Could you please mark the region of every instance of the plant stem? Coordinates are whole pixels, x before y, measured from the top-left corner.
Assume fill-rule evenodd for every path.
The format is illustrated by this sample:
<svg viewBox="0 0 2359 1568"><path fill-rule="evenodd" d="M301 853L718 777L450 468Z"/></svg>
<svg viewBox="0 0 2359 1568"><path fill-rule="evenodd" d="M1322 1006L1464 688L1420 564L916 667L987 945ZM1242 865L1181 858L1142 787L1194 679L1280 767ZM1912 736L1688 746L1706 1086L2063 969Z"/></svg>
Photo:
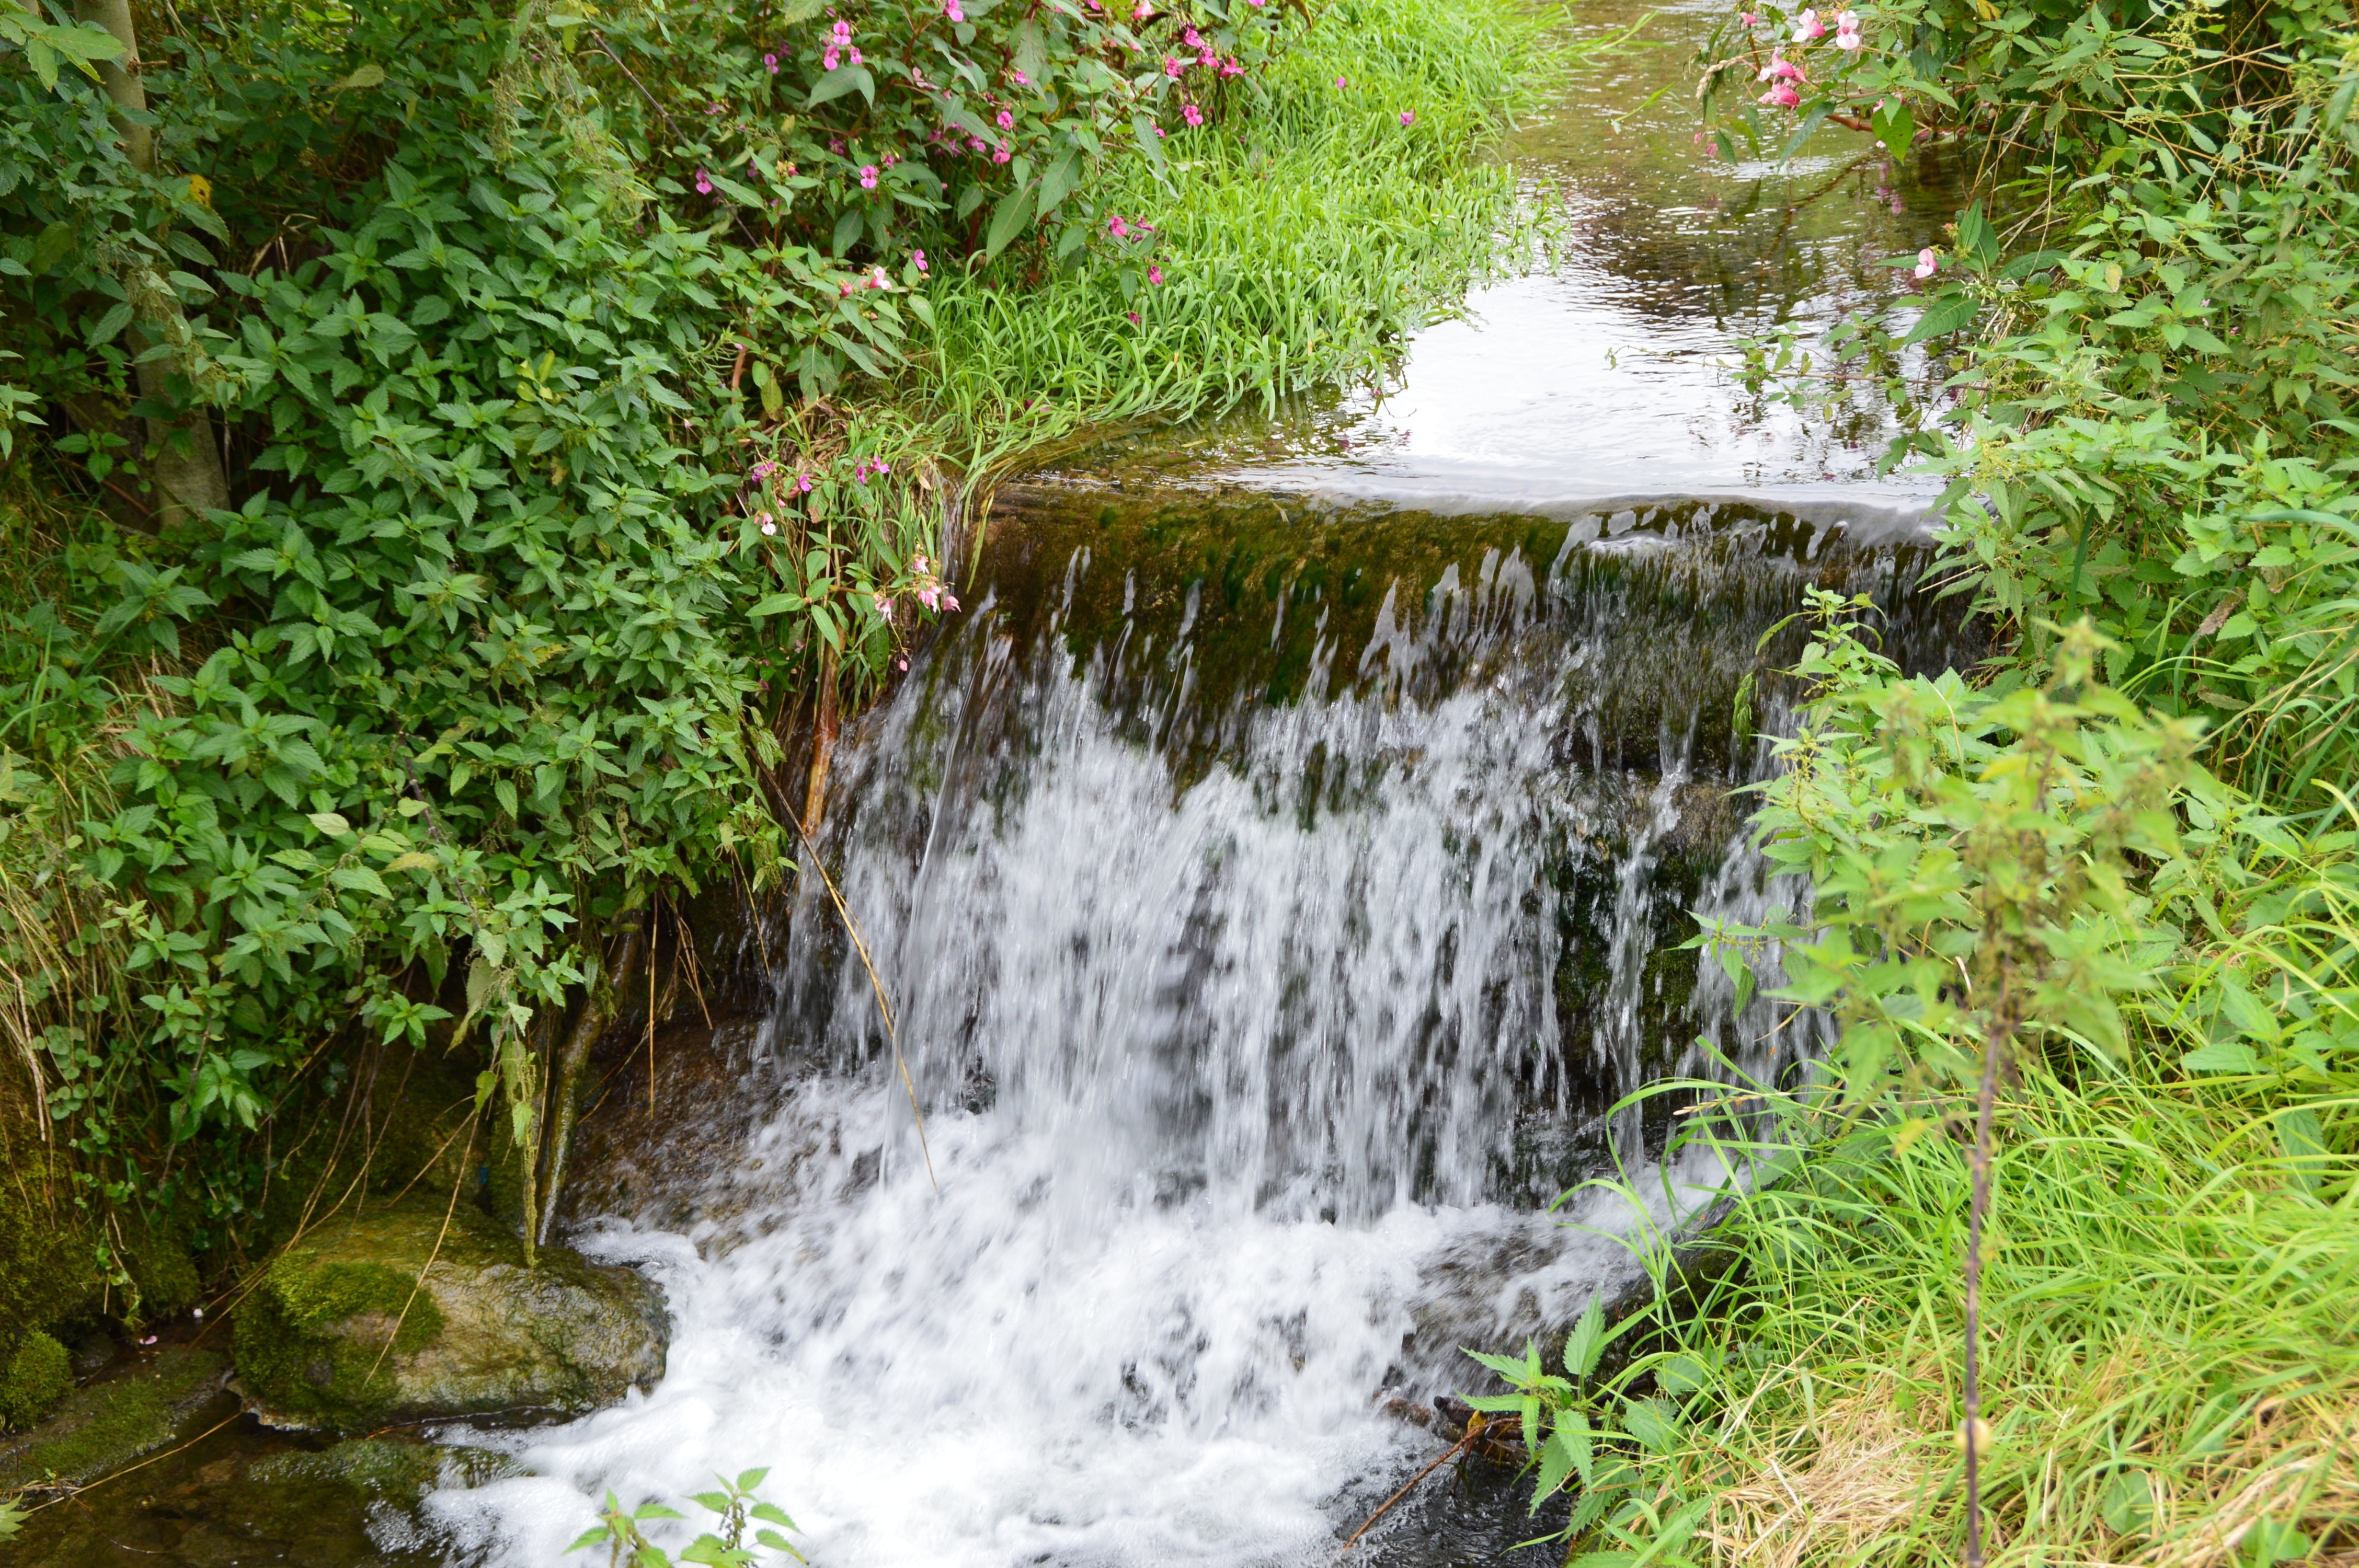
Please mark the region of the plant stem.
<svg viewBox="0 0 2359 1568"><path fill-rule="evenodd" d="M2011 1026L2002 1017L1994 1019L1986 1035L1984 1059L1978 1090L1976 1132L1970 1165L1972 1184L1967 1252L1964 1264L1964 1441L1968 1519L1966 1568L1982 1568L1984 1561L1980 1498L1980 1460L1979 1320L1983 1230L1990 1199L1993 1128L1996 1078Z"/></svg>

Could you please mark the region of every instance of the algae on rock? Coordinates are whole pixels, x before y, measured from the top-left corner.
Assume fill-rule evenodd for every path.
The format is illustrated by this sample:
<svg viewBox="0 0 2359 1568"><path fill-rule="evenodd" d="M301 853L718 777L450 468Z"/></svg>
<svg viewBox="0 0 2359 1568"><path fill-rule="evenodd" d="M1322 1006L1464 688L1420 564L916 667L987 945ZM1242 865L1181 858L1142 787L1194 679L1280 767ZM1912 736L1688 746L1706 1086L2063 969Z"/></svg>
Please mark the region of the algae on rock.
<svg viewBox="0 0 2359 1568"><path fill-rule="evenodd" d="M225 1357L209 1351L171 1346L126 1374L95 1382L71 1394L49 1420L19 1438L0 1441L0 1494L43 1485L83 1485L171 1442L183 1422L220 1395L228 1368Z"/></svg>
<svg viewBox="0 0 2359 1568"><path fill-rule="evenodd" d="M26 1335L0 1369L0 1430L23 1430L37 1424L72 1388L71 1362L64 1346L49 1334L36 1330Z"/></svg>
<svg viewBox="0 0 2359 1568"><path fill-rule="evenodd" d="M236 1310L234 1339L239 1390L260 1419L277 1426L358 1430L399 1421L539 1413L575 1413L618 1401L633 1386L648 1387L662 1375L669 1325L658 1292L628 1270L594 1265L562 1247L542 1249L537 1268L526 1268L522 1241L464 1205L406 1204L324 1225L283 1251Z"/></svg>

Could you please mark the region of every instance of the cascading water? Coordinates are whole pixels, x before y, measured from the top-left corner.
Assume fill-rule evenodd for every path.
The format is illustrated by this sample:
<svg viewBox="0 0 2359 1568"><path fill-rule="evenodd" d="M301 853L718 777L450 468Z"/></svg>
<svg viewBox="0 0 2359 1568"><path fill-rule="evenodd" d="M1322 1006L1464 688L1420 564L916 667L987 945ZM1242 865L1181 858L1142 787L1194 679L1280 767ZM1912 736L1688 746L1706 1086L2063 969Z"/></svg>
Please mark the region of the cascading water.
<svg viewBox="0 0 2359 1568"><path fill-rule="evenodd" d="M837 751L818 863L806 860L785 915L748 934L768 1002L760 1030L731 1033L732 1085L582 1241L654 1272L676 1314L669 1375L652 1394L565 1427L473 1439L508 1448L535 1474L430 1498L426 1517L462 1561L552 1565L604 1487L673 1498L757 1465L832 1568L1317 1564L1441 1442L1404 1418L1473 1379L1458 1347L1518 1348L1638 1276L1628 1249L1729 1174L1698 1160L1662 1166L1673 1101L1613 1108L1666 1076L1783 1072L1811 1043L1680 946L1701 913L1756 922L1796 890L1769 885L1730 792L1764 770L1802 629L1761 641L1816 585L1875 596L1891 654L1916 669L1967 662L1956 619L1919 589L1923 497L1862 483L1888 411L1854 406L1834 438L1737 397L1718 367L1732 323L1810 322L1887 288L1886 258L1940 241L1938 148L1897 177L1830 131L1788 164L1719 165L1690 135L1685 47L1630 50L1572 84L1556 123L1520 138L1518 161L1568 200L1570 244L1544 273L1481 291L1470 319L1420 335L1398 384L1312 409L1122 437L1000 495L970 600ZM1439 1482L1392 1515L1350 1558L1394 1564L1522 1561L1523 1499L1452 1510ZM1652 23L1658 45L1705 37L1712 16L1675 7ZM1625 0L1595 0L1582 15L1600 29L1642 20Z"/></svg>
<svg viewBox="0 0 2359 1568"><path fill-rule="evenodd" d="M1007 499L982 577L997 587L842 742L822 852L868 961L808 864L784 925L765 934L775 1006L740 1065L755 1127L661 1205L673 1231L608 1224L589 1246L652 1269L677 1319L669 1376L652 1396L560 1429L506 1440L538 1475L438 1497L430 1511L471 1552L495 1563L554 1563L603 1484L678 1494L764 1464L824 1561L836 1565L1316 1563L1438 1443L1395 1412L1471 1379L1456 1347L1521 1345L1637 1272L1617 1235L1660 1225L1724 1173L1655 1167L1662 1118L1604 1117L1616 1098L1661 1073L1707 1069L1699 1033L1771 1071L1723 983L1698 982L1688 911L1756 916L1774 895L1725 796L1764 754L1729 725L1742 674L1778 661L1755 643L1812 581L1877 592L1911 662L1938 662L1938 626L1904 590L1921 550L1869 547L1793 516L1694 501L1553 519L1323 511L1232 496L1143 508L1109 494L1049 487ZM1554 1217L1545 1206L1621 1157L1631 1195L1593 1192ZM1419 1561L1412 1529L1375 1560ZM877 989L895 1013L904 1082Z"/></svg>

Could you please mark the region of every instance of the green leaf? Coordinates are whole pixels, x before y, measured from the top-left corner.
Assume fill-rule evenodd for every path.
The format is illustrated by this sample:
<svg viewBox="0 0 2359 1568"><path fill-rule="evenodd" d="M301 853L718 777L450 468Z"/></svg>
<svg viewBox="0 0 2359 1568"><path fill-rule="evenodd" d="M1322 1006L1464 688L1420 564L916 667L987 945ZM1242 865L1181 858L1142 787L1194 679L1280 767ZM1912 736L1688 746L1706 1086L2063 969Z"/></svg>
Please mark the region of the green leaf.
<svg viewBox="0 0 2359 1568"><path fill-rule="evenodd" d="M1906 103L1896 98L1887 100L1873 113L1870 123L1871 132L1881 141L1897 163L1906 160L1912 149L1916 126L1912 109Z"/></svg>
<svg viewBox="0 0 2359 1568"><path fill-rule="evenodd" d="M813 108L857 90L873 105L875 92L874 79L864 66L843 65L823 75L806 101L805 109Z"/></svg>
<svg viewBox="0 0 2359 1568"><path fill-rule="evenodd" d="M128 302L120 302L106 312L92 328L88 341L92 347L103 346L122 331L131 321L134 314L133 308Z"/></svg>
<svg viewBox="0 0 2359 1568"><path fill-rule="evenodd" d="M1082 156L1079 148L1069 147L1050 164L1040 180L1038 209L1041 218L1049 216L1081 182Z"/></svg>
<svg viewBox="0 0 2359 1568"><path fill-rule="evenodd" d="M986 234L986 259L995 256L1023 227L1030 213L1034 192L1027 186L1010 192L995 206Z"/></svg>
<svg viewBox="0 0 2359 1568"><path fill-rule="evenodd" d="M332 838L343 837L352 831L350 824L342 815L332 811L324 811L308 814L308 819L312 826L325 836Z"/></svg>
<svg viewBox="0 0 2359 1568"><path fill-rule="evenodd" d="M381 65L371 62L362 65L332 86L331 91L337 93L376 87L383 84L386 79L386 73Z"/></svg>
<svg viewBox="0 0 2359 1568"><path fill-rule="evenodd" d="M1562 1359L1567 1373L1577 1381L1589 1378L1593 1372L1609 1337L1605 1333L1601 1300L1593 1294L1587 1308L1567 1336Z"/></svg>
<svg viewBox="0 0 2359 1568"><path fill-rule="evenodd" d="M1971 322L1976 314L1977 304L1972 296L1958 288L1926 300L1922 315L1902 341L1904 345L1911 345L1957 330Z"/></svg>

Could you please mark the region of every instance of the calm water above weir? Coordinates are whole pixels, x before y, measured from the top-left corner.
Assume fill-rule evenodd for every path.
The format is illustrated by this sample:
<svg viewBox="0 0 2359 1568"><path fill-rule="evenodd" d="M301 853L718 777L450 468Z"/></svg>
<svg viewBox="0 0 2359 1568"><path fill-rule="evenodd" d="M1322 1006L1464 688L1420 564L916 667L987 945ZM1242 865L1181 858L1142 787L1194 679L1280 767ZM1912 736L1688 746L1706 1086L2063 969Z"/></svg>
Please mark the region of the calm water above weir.
<svg viewBox="0 0 2359 1568"><path fill-rule="evenodd" d="M1754 409L1718 366L1734 332L1819 319L1891 285L1880 260L1938 241L1950 191L1877 192L1880 166L1838 133L1787 168L1724 166L1691 143L1691 55L1707 14L1669 11L1512 146L1531 198L1565 205L1567 245L1547 271L1487 288L1415 342L1396 385L1286 414L1121 438L1003 490L962 613L841 745L821 849L876 968L873 985L816 875L744 950L771 1000L762 1026L731 1033L727 1103L577 1241L659 1279L676 1319L668 1378L652 1395L560 1428L441 1435L502 1451L527 1473L433 1490L417 1514L353 1500L384 1562L554 1565L606 1486L677 1497L761 1464L816 1561L843 1568L1318 1564L1441 1440L1404 1415L1473 1380L1456 1348L1519 1346L1636 1273L1618 1236L1664 1222L1723 1175L1696 1163L1660 1171L1661 1120L1607 1109L1648 1079L1706 1068L1698 1036L1767 1072L1760 1025L1678 944L1697 911L1757 914L1772 899L1729 793L1765 765L1766 741L1734 727L1738 685L1754 676L1758 730L1781 724L1795 634L1757 646L1812 583L1876 594L1906 662L1936 667L1970 653L1916 587L1921 492L1867 475L1879 428L1872 409L1833 440ZM269 1516L226 1433L100 1507L109 1539L165 1562L366 1561ZM1543 1561L1512 1484L1475 1472L1435 1483L1344 1560L1405 1564ZM1621 1157L1640 1196L1547 1205ZM878 1016L886 993L926 1120L922 1146ZM120 1561L37 1534L25 1562ZM1638 19L1619 5L1582 7L1592 29Z"/></svg>

